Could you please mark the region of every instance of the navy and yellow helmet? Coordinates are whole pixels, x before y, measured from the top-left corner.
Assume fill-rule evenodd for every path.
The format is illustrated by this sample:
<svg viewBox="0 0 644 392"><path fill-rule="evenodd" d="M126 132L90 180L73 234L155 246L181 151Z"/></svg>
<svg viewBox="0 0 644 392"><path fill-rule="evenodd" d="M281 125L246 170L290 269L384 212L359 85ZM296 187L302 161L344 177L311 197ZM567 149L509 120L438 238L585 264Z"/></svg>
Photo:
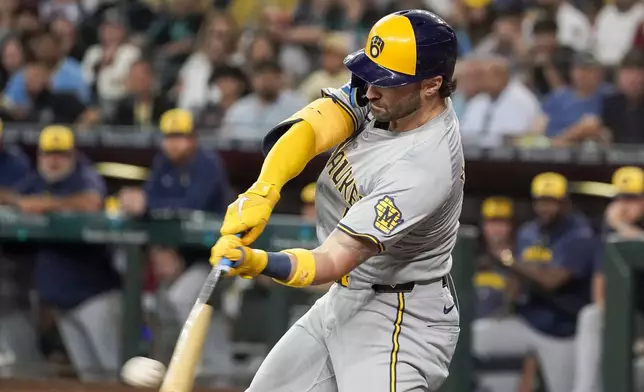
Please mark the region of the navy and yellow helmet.
<svg viewBox="0 0 644 392"><path fill-rule="evenodd" d="M404 10L387 15L378 21L370 31L364 48L348 56L344 61L345 66L357 77L368 84L385 88L402 86L436 76L442 76L447 79L452 79L458 52L458 46L455 32L444 20L429 11L421 10Z"/></svg>

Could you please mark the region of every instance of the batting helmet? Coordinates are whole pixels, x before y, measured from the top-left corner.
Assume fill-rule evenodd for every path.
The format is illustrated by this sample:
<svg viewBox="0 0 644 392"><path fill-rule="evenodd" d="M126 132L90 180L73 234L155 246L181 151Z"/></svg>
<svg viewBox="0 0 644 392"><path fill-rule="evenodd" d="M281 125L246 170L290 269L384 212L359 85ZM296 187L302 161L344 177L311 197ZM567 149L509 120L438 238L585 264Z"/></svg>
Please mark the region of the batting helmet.
<svg viewBox="0 0 644 392"><path fill-rule="evenodd" d="M348 56L344 61L347 68L356 76L366 83L379 87L396 87L416 82L430 77L441 76L450 80L453 76L458 50L457 38L452 28L442 19L429 11L421 10L404 10L387 15L378 21L372 28L369 34L364 48Z"/></svg>

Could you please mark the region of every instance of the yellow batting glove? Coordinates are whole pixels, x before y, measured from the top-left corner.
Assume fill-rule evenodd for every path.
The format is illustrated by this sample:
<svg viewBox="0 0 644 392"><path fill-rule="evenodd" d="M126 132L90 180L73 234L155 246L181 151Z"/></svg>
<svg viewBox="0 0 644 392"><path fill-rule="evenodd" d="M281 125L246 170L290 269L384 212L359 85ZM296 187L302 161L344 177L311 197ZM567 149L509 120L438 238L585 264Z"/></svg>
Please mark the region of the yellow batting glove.
<svg viewBox="0 0 644 392"><path fill-rule="evenodd" d="M210 263L214 266L220 263L221 258L225 258L231 261L233 265L228 273L231 276L239 275L243 278L252 278L262 273L266 267L268 260L268 256L265 251L253 249L243 245L242 240L236 236L232 235L227 235L221 237L211 249Z"/></svg>
<svg viewBox="0 0 644 392"><path fill-rule="evenodd" d="M276 188L268 183L257 182L245 192L240 195L237 200L228 206L220 232L223 236L241 234L241 243L244 245L249 245L257 239L264 229L269 219L275 205L280 198L280 194Z"/></svg>

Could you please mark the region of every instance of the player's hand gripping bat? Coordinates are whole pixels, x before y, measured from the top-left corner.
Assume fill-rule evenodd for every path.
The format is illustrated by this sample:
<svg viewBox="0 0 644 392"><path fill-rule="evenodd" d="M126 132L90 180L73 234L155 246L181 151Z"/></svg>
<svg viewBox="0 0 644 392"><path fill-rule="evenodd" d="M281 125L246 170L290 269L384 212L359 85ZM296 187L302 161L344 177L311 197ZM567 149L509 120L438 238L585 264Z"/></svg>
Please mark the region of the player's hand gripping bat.
<svg viewBox="0 0 644 392"><path fill-rule="evenodd" d="M221 259L219 263L213 267L205 282L185 324L182 329L174 350L168 369L161 385L160 392L189 392L193 389L196 367L201 358L203 344L210 325L213 312L213 294L216 286L223 275L228 272L233 263L226 259Z"/></svg>

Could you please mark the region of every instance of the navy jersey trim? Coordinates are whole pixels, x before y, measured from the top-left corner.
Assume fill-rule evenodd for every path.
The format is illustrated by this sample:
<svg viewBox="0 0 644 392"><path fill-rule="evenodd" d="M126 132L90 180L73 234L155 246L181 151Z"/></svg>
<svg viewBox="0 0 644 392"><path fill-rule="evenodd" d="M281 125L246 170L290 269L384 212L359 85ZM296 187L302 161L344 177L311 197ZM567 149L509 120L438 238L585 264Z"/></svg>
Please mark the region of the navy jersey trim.
<svg viewBox="0 0 644 392"><path fill-rule="evenodd" d="M359 238L367 239L373 243L378 246L379 252L384 252L385 248L384 244L377 239L376 237L369 234L359 233L347 226L341 223L337 223L337 228L346 233L352 236Z"/></svg>

